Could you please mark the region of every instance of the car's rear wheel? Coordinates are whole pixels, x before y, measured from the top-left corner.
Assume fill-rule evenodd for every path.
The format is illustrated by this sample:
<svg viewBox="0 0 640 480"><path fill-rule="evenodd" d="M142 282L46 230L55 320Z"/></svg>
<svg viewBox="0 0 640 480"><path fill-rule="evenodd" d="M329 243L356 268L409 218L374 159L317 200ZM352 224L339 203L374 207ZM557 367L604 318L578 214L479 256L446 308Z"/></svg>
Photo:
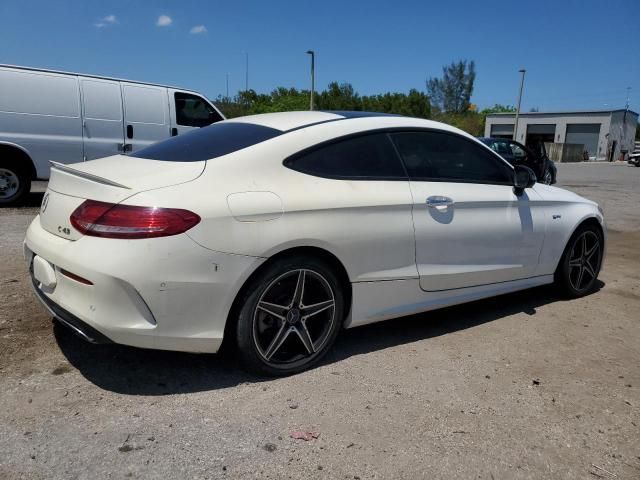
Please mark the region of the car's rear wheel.
<svg viewBox="0 0 640 480"><path fill-rule="evenodd" d="M307 369L318 363L332 346L343 323L344 311L344 297L340 283L330 266L316 258L292 257L276 260L258 275L247 288L237 320L236 339L240 357L248 368L259 373L271 375L287 375Z"/></svg>
<svg viewBox="0 0 640 480"><path fill-rule="evenodd" d="M556 284L569 296L575 298L583 296L591 292L595 287L602 262L604 245L602 232L598 227L592 224L588 224L579 228L572 236L566 247L555 274Z"/></svg>
<svg viewBox="0 0 640 480"><path fill-rule="evenodd" d="M0 162L0 205L5 206L18 204L29 193L30 187L30 178L26 171L20 168L13 162Z"/></svg>
<svg viewBox="0 0 640 480"><path fill-rule="evenodd" d="M547 185L551 185L553 182L553 175L551 171L551 169L546 169L541 182Z"/></svg>

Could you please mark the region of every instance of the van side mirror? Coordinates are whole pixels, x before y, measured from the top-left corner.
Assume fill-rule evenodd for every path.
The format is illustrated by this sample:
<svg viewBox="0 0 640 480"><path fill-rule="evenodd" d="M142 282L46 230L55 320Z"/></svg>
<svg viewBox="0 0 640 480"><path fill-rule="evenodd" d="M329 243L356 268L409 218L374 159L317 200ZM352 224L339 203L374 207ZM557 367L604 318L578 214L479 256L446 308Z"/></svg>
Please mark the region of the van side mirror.
<svg viewBox="0 0 640 480"><path fill-rule="evenodd" d="M521 165L516 165L514 168L514 190L515 194L519 196L523 193L526 188L530 188L536 183L537 179L535 173L528 167Z"/></svg>

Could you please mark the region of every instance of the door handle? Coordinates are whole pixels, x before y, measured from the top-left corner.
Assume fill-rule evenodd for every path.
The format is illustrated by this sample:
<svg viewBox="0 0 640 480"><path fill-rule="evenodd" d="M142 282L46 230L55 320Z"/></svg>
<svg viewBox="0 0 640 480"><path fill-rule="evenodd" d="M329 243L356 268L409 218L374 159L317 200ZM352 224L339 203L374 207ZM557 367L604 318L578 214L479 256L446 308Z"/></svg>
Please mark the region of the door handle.
<svg viewBox="0 0 640 480"><path fill-rule="evenodd" d="M427 207L432 208L446 208L454 205L454 201L450 198L445 196L431 196L426 199L426 203Z"/></svg>
<svg viewBox="0 0 640 480"><path fill-rule="evenodd" d="M126 132L128 140L133 138L133 126L131 125L127 125Z"/></svg>

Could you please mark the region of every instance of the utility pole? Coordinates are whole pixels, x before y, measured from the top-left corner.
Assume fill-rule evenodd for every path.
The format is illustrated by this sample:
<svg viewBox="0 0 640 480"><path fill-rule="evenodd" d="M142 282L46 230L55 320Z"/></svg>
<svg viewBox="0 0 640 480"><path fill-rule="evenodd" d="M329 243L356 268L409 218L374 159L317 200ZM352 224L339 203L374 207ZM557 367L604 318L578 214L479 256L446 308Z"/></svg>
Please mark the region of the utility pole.
<svg viewBox="0 0 640 480"><path fill-rule="evenodd" d="M622 153L626 140L626 129L627 131L626 124L627 114L629 110L630 92L631 88L629 85L626 90L627 90L627 94L626 98L625 109L623 116L623 122L621 140L621 159L624 160L624 153ZM632 137L631 146L631 151L633 151L633 139Z"/></svg>
<svg viewBox="0 0 640 480"><path fill-rule="evenodd" d="M314 101L315 79L315 53L313 50L309 50L305 53L311 55L311 81L310 104L310 110L314 110Z"/></svg>
<svg viewBox="0 0 640 480"><path fill-rule="evenodd" d="M245 91L249 91L249 54L247 50L245 53Z"/></svg>
<svg viewBox="0 0 640 480"><path fill-rule="evenodd" d="M518 99L517 108L515 118L515 122L513 136L513 140L517 142L518 125L521 103L523 89L524 81L526 70L521 68L519 71L521 74L521 80Z"/></svg>
<svg viewBox="0 0 640 480"><path fill-rule="evenodd" d="M226 100L229 101L229 73L227 73L226 76Z"/></svg>

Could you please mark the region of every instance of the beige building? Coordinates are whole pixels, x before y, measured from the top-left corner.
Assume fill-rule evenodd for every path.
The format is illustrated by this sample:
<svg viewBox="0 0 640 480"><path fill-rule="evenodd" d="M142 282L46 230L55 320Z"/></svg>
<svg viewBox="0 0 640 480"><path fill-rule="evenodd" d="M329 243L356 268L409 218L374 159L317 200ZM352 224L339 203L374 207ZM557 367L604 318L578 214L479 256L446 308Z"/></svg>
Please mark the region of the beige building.
<svg viewBox="0 0 640 480"><path fill-rule="evenodd" d="M539 142L567 144L581 144L591 160L618 160L622 154L628 154L633 150L635 133L638 121L638 113L629 110L621 109L619 110L555 112L534 112L520 113L518 123L516 142L530 145ZM490 137L512 138L514 131L515 113L497 113L486 116L485 136Z"/></svg>

